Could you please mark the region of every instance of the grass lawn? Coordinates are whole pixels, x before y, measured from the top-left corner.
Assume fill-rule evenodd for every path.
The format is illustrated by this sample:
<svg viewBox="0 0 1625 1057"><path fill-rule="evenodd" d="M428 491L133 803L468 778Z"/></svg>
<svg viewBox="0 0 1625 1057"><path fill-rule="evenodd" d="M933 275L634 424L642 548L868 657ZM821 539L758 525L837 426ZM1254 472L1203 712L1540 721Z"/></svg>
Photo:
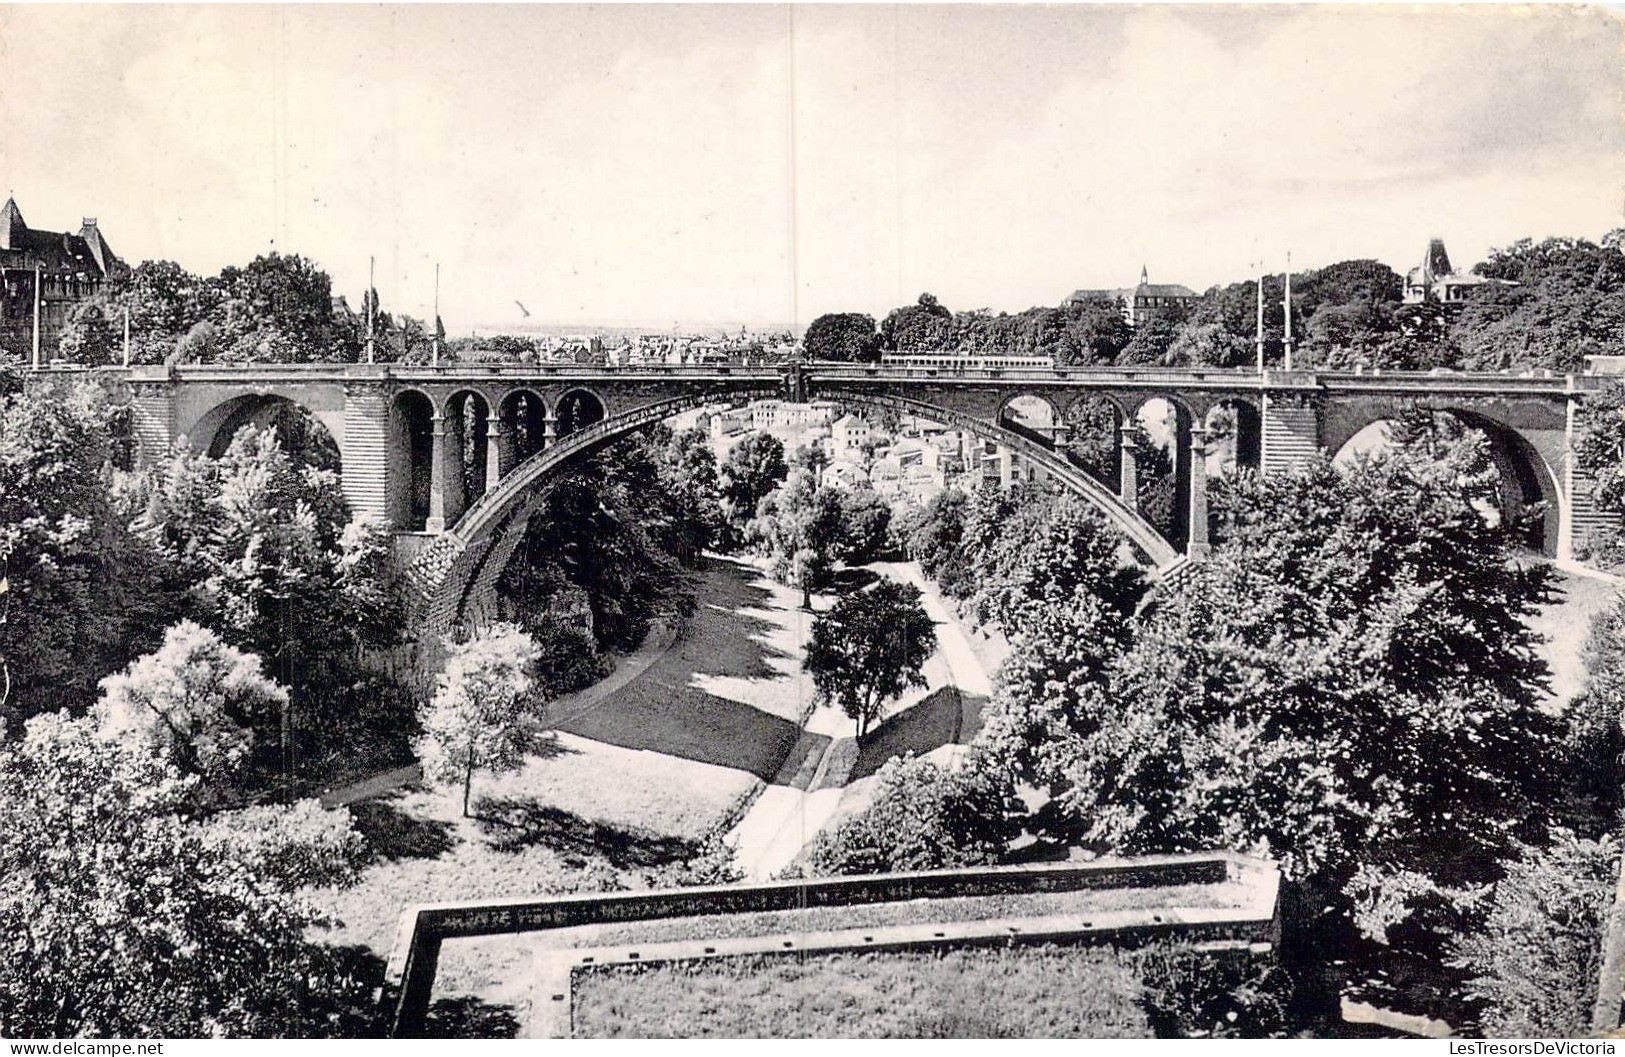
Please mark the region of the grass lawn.
<svg viewBox="0 0 1625 1057"><path fill-rule="evenodd" d="M575 1037L913 1038L924 1037L1153 1038L1142 974L1134 956L1099 948L1041 947L962 949L946 951L759 957L661 965L616 967L577 973L572 995Z"/></svg>
<svg viewBox="0 0 1625 1057"><path fill-rule="evenodd" d="M356 886L314 894L341 924L321 938L337 944L363 946L381 960L388 954L402 909L413 903L644 887L646 873L689 859L701 840L721 828L780 766L800 735L799 712L809 691L799 677L801 622L798 593L770 584L748 563L709 558L696 586L699 606L671 649L624 686L559 721L560 731L514 774L474 777L474 820L461 818L460 790L410 790L350 806L372 858ZM525 936L449 942L443 948L435 991L443 1021L490 1024L521 1018L529 998L531 941Z"/></svg>

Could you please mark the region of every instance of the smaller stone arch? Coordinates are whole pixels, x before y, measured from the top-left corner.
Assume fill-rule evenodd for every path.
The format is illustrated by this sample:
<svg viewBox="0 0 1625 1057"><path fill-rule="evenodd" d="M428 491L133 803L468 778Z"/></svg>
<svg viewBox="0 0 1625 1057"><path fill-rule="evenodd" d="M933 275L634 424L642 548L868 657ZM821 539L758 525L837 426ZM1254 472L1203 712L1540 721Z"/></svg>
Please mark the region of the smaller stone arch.
<svg viewBox="0 0 1625 1057"><path fill-rule="evenodd" d="M249 427L274 430L284 450L297 461L322 469L340 473L342 461L339 443L325 424L307 408L291 398L276 393L253 393L240 395L222 402L198 419L188 439L193 448L216 458L223 457L238 433Z"/></svg>
<svg viewBox="0 0 1625 1057"><path fill-rule="evenodd" d="M1177 548L1188 549L1191 537L1192 455L1192 427L1199 419L1188 403L1175 397L1153 393L1137 403L1127 423L1133 439L1132 453L1135 466L1136 505L1141 515Z"/></svg>
<svg viewBox="0 0 1625 1057"><path fill-rule="evenodd" d="M558 397L555 407L557 437L562 438L605 420L607 416L606 404L596 392L584 387L577 387L566 391Z"/></svg>
<svg viewBox="0 0 1625 1057"><path fill-rule="evenodd" d="M995 420L1001 428L1006 428L1042 443L1053 444L1055 429L1062 419L1054 402L1045 396L1034 392L1023 391L1011 394L1000 402Z"/></svg>
<svg viewBox="0 0 1625 1057"><path fill-rule="evenodd" d="M1207 471L1210 476L1232 476L1241 471L1260 472L1262 463L1262 418L1258 405L1247 397L1229 396L1214 402L1202 420L1206 431Z"/></svg>
<svg viewBox="0 0 1625 1057"><path fill-rule="evenodd" d="M433 480L432 462L434 434L437 418L435 401L420 389L408 388L397 393L390 404L389 425L391 441L387 449L385 496L390 523L399 531L424 531L431 512Z"/></svg>
<svg viewBox="0 0 1625 1057"><path fill-rule="evenodd" d="M548 409L541 395L533 389L521 387L510 390L504 394L499 405L499 428L497 453L500 477L507 474L514 466L543 450L547 442Z"/></svg>
<svg viewBox="0 0 1625 1057"><path fill-rule="evenodd" d="M443 451L443 502L445 523L452 524L486 491L491 452L490 435L492 421L490 404L487 397L475 388L456 390L447 397L442 413L444 434Z"/></svg>
<svg viewBox="0 0 1625 1057"><path fill-rule="evenodd" d="M1057 446L1071 462L1115 492L1120 488L1121 476L1120 435L1127 416L1122 404L1108 394L1091 393L1080 396L1068 403L1063 412L1056 440Z"/></svg>

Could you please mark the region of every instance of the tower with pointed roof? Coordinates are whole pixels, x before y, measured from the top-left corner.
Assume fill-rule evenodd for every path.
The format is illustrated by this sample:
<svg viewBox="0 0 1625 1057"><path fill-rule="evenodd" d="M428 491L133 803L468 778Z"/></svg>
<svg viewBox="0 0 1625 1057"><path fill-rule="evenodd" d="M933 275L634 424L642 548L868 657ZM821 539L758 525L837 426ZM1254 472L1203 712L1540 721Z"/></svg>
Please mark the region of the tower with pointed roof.
<svg viewBox="0 0 1625 1057"><path fill-rule="evenodd" d="M0 348L15 354L27 352L33 344L35 324L35 284L39 284L39 343L45 358L55 355L61 334L74 307L98 293L106 281L128 274L129 268L116 254L100 230L96 218L83 218L79 232L38 230L29 227L14 199L9 196L0 210Z"/></svg>
<svg viewBox="0 0 1625 1057"><path fill-rule="evenodd" d="M1407 272L1404 289L1404 302L1410 304L1437 302L1447 306L1458 306L1465 303L1476 289L1488 285L1517 285L1506 280L1493 279L1468 272L1457 273L1454 269L1442 239L1431 238L1421 264Z"/></svg>

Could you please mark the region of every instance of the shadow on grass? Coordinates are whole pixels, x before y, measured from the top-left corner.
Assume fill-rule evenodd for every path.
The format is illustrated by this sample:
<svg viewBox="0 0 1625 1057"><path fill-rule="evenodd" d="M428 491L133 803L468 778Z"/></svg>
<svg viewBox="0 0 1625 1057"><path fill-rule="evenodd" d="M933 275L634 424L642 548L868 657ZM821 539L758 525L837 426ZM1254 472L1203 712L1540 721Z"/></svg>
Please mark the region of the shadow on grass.
<svg viewBox="0 0 1625 1057"><path fill-rule="evenodd" d="M772 783L802 732L796 723L751 705L714 694L700 687L708 680L738 680L772 685L788 678L789 672L768 662L789 660L792 655L768 641L784 632L783 626L750 614L750 610L772 610L777 604L771 591L756 582L763 575L751 565L709 556L697 603L701 610L676 644L642 674L592 708L558 720L559 731L623 748L652 751L712 765L745 771Z"/></svg>
<svg viewBox="0 0 1625 1057"><path fill-rule="evenodd" d="M853 781L873 775L892 757L912 753L922 755L942 746L956 742L960 731L963 709L960 692L953 686L943 686L908 709L890 717L870 732L861 745L857 759L847 780Z"/></svg>
<svg viewBox="0 0 1625 1057"><path fill-rule="evenodd" d="M349 805L355 828L362 836L372 857L372 861L437 858L452 849L457 843L453 825L445 821L416 817L401 810L393 796L357 802Z"/></svg>
<svg viewBox="0 0 1625 1057"><path fill-rule="evenodd" d="M580 860L601 856L617 868L648 868L687 861L698 853L698 846L692 841L586 819L569 811L523 796L519 797L486 797L478 800L473 814L495 851L516 852L532 846L541 846Z"/></svg>

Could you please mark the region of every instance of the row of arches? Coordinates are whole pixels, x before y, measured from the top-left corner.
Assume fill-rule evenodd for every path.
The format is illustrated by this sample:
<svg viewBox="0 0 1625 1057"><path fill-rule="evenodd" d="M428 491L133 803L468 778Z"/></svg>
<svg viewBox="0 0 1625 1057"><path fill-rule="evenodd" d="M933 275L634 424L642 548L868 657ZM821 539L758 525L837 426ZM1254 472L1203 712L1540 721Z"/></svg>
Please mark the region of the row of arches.
<svg viewBox="0 0 1625 1057"><path fill-rule="evenodd" d="M519 387L504 394L494 408L486 395L475 389L456 390L438 403L422 390L410 389L397 394L391 403L386 488L391 523L405 531L439 531L455 523L462 513L518 464L545 449L552 442L605 419L606 407L597 395L585 389L566 390L550 407L539 392Z"/></svg>
<svg viewBox="0 0 1625 1057"><path fill-rule="evenodd" d="M1037 394L1022 393L1001 402L995 423L1000 429L1042 444L1088 475L1179 550L1200 553L1207 544L1206 488L1210 479L1261 468L1262 426L1259 406L1245 397L1223 398L1201 410L1178 397L1154 395L1133 404L1100 394L1084 395L1060 406ZM606 419L608 411L598 395L581 387L551 396L521 386L494 395L469 386L438 397L420 389L404 389L390 397L387 434L382 453L385 507L397 530L437 532L456 524L461 515L515 467L559 439ZM1553 470L1518 430L1463 408L1432 411L1488 436L1488 452L1500 479L1494 516L1513 519L1531 549L1555 555L1560 538L1560 495ZM215 456L223 455L235 434L247 426L275 428L287 448L309 465L340 470L340 447L324 424L333 409L311 411L283 395L244 395L222 403L198 419L193 443ZM1394 418L1371 420L1348 437L1337 427L1327 439L1337 460L1345 461L1386 441L1396 427Z"/></svg>
<svg viewBox="0 0 1625 1057"><path fill-rule="evenodd" d="M1263 443L1260 405L1244 397L1224 397L1202 410L1178 398L1155 395L1132 404L1099 395L1083 395L1058 410L1052 401L1035 394L1020 394L1004 401L999 410L999 425L1047 444L1118 495L1119 500L1158 530L1170 543L1186 552L1202 550L1207 541L1205 492L1207 481L1261 468ZM1350 436L1326 436L1328 453L1339 466L1396 442L1399 436L1424 427L1443 440L1470 429L1486 436L1488 460L1499 480L1481 510L1488 519L1508 522L1529 550L1551 556L1559 552L1562 501L1555 471L1521 432L1471 409L1414 407L1408 417L1373 418Z"/></svg>
<svg viewBox="0 0 1625 1057"><path fill-rule="evenodd" d="M1002 403L998 425L1044 443L1118 495L1119 500L1181 550L1200 552L1207 544L1205 491L1207 479L1261 468L1262 424L1258 406L1243 398L1223 398L1201 413L1181 400L1154 395L1130 407L1102 396L1081 396L1058 411L1047 398L1024 393Z"/></svg>

